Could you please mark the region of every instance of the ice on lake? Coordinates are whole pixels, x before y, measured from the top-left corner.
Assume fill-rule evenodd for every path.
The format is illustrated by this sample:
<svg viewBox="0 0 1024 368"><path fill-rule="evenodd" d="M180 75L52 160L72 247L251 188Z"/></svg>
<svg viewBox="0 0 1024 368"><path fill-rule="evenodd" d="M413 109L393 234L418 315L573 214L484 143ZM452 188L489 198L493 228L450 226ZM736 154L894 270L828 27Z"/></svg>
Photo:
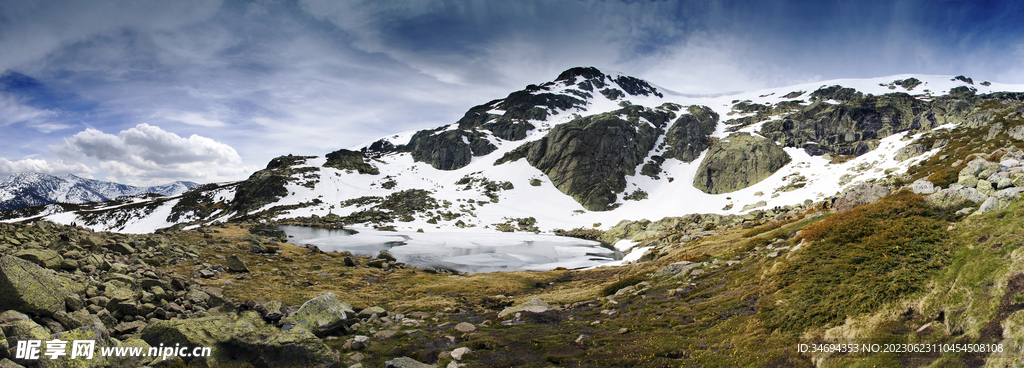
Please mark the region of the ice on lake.
<svg viewBox="0 0 1024 368"><path fill-rule="evenodd" d="M351 234L347 231L295 226L280 226L294 244L301 245L313 244L324 251L347 251L364 256L373 256L386 249L400 261L418 267L439 266L472 273L482 272L531 270L540 271L563 267L570 269L586 268L611 263L622 257L621 253L601 246L599 242L547 234L519 233L503 233L479 230L452 230L420 233L412 231L380 231L370 228L354 228L357 234Z"/></svg>

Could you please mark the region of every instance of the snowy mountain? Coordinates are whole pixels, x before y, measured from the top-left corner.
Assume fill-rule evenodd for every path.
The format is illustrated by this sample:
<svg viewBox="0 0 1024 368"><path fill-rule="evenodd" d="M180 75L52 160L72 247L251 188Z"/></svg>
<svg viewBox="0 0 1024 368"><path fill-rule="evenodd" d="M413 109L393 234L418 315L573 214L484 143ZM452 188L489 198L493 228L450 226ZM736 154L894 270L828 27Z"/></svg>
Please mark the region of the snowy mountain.
<svg viewBox="0 0 1024 368"><path fill-rule="evenodd" d="M198 186L198 183L179 181L164 185L148 187L138 187L103 181L82 178L69 174L58 176L36 173L20 173L8 176L0 180L0 211L50 204L59 202L77 204L92 202L101 202L120 197L151 193L167 196L178 195Z"/></svg>
<svg viewBox="0 0 1024 368"><path fill-rule="evenodd" d="M636 78L593 68L572 68L560 74L555 80L510 93L507 97L472 107L461 119L449 125L397 134L321 156L281 156L243 182L210 184L184 195L76 210L49 207L8 216L8 222L41 217L64 223L76 222L101 230L143 233L178 224L190 225L229 220L273 220L310 223L340 223L406 231L441 228L445 231L552 231L556 229L608 229L622 221L700 214L773 216L789 209L819 204L860 183L903 186L925 178L942 188L951 184L931 174L965 166L969 155L1024 141L1024 122L1017 111L1022 105L1024 86L974 81L964 76L901 75L877 78L833 80L723 96L681 95ZM969 151L952 143L983 139Z"/></svg>

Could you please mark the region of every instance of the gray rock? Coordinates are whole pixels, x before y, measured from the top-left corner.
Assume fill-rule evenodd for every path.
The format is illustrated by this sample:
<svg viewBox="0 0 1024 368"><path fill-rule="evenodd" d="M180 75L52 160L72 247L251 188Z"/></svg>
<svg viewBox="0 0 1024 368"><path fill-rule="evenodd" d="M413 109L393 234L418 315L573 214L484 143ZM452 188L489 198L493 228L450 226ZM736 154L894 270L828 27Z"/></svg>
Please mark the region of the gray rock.
<svg viewBox="0 0 1024 368"><path fill-rule="evenodd" d="M345 266L350 267L358 266L359 264L356 260L351 257L347 256L344 258L344 262Z"/></svg>
<svg viewBox="0 0 1024 368"><path fill-rule="evenodd" d="M469 348L465 347L461 347L453 350L450 354L452 358L458 361L462 360L463 356L464 356L472 351Z"/></svg>
<svg viewBox="0 0 1024 368"><path fill-rule="evenodd" d="M375 315L379 317L383 317L387 315L387 313L385 309L381 307L377 306L372 306L374 307L369 307L364 309L360 311L358 316L361 318L370 318Z"/></svg>
<svg viewBox="0 0 1024 368"><path fill-rule="evenodd" d="M53 318L62 324L67 330L71 330L82 327L94 324L95 323L102 323L98 317L89 313L84 309L69 313L62 311L55 313Z"/></svg>
<svg viewBox="0 0 1024 368"><path fill-rule="evenodd" d="M995 194L985 200L974 214L980 214L1003 209L1009 206L1013 200L1020 198L1020 195L1017 188L1009 188L993 193Z"/></svg>
<svg viewBox="0 0 1024 368"><path fill-rule="evenodd" d="M1014 139L1020 141L1024 141L1024 126L1017 125L1019 126L1014 126L1006 130L1007 134Z"/></svg>
<svg viewBox="0 0 1024 368"><path fill-rule="evenodd" d="M397 261L397 260L391 253L386 250L381 250L376 257L376 259L388 261Z"/></svg>
<svg viewBox="0 0 1024 368"><path fill-rule="evenodd" d="M12 321L6 323L0 324L0 329L2 329L8 343L8 349L16 347L16 341L35 340L45 341L50 340L50 332L47 328L42 326L31 320L26 318ZM39 362L34 360L15 359L16 364L29 365L33 366ZM43 358L42 352L40 352L40 358ZM15 353L15 351L8 351L11 353Z"/></svg>
<svg viewBox="0 0 1024 368"><path fill-rule="evenodd" d="M983 179L977 181L976 189L984 195L988 196L992 195L995 191L995 189L990 181Z"/></svg>
<svg viewBox="0 0 1024 368"><path fill-rule="evenodd" d="M897 151L894 157L897 161L901 162L911 158L916 157L928 151L928 147L920 144L910 144L898 150Z"/></svg>
<svg viewBox="0 0 1024 368"><path fill-rule="evenodd" d="M502 318L508 315L520 312L525 312L542 313L552 309L552 306L538 298L532 298L526 302L517 306L504 308L497 317Z"/></svg>
<svg viewBox="0 0 1024 368"><path fill-rule="evenodd" d="M694 268L700 267L700 264L687 261L682 261L674 263L668 265L663 268L655 273L654 276L674 275L672 277L683 277L690 272Z"/></svg>
<svg viewBox="0 0 1024 368"><path fill-rule="evenodd" d="M758 208L767 206L767 202L763 200L756 202L758 203L744 205L741 210L741 212L743 212Z"/></svg>
<svg viewBox="0 0 1024 368"><path fill-rule="evenodd" d="M698 169L693 182L695 187L707 193L718 194L731 192L748 187L766 178L791 161L790 157L781 147L770 140L754 136L748 133L734 133L714 144L710 149Z"/></svg>
<svg viewBox="0 0 1024 368"><path fill-rule="evenodd" d="M429 364L422 363L411 358L407 357L400 357L387 361L385 367L388 368L435 368L438 366Z"/></svg>
<svg viewBox="0 0 1024 368"><path fill-rule="evenodd" d="M24 366L23 366L5 358L1 359L0 360L0 368L24 368ZM2 347L2 349L6 349L6 347Z"/></svg>
<svg viewBox="0 0 1024 368"><path fill-rule="evenodd" d="M951 184L951 188L940 190L932 194L925 197L926 202L935 206L946 208L955 206L966 201L970 201L976 203L981 203L989 198L976 189L965 187L959 187L955 190Z"/></svg>
<svg viewBox="0 0 1024 368"><path fill-rule="evenodd" d="M359 350L363 349L368 346L370 342L370 338L368 336L358 335L353 337L352 348L354 350Z"/></svg>
<svg viewBox="0 0 1024 368"><path fill-rule="evenodd" d="M914 193L919 194L931 194L936 192L936 188L933 183L924 179L919 179L912 183L911 188Z"/></svg>
<svg viewBox="0 0 1024 368"><path fill-rule="evenodd" d="M16 310L48 317L59 311L64 311L66 305L65 298L72 292L68 287L71 281L24 259L4 255L0 260L0 309Z"/></svg>
<svg viewBox="0 0 1024 368"><path fill-rule="evenodd" d="M840 212L849 210L855 207L877 202L885 196L889 194L889 189L885 186L862 183L847 188L843 193L842 197L838 198L835 203L835 209Z"/></svg>
<svg viewBox="0 0 1024 368"><path fill-rule="evenodd" d="M49 269L60 270L64 259L58 252L45 249L24 249L14 253L14 256L26 260L35 264Z"/></svg>
<svg viewBox="0 0 1024 368"><path fill-rule="evenodd" d="M245 263L240 258L235 255L230 255L226 260L226 265L227 269L231 272L242 273L246 273L250 272Z"/></svg>
<svg viewBox="0 0 1024 368"><path fill-rule="evenodd" d="M152 345L174 345L211 347L212 351L211 357L187 357L184 362L190 365L208 366L253 365L259 367L292 366L317 367L340 367L340 356L307 329L295 328L285 331L266 324L255 312L250 311L238 316L219 314L199 318L159 321L149 325L142 333L142 339Z"/></svg>
<svg viewBox="0 0 1024 368"><path fill-rule="evenodd" d="M328 293L312 299L304 303L295 314L286 319L285 323L290 323L305 328L315 335L320 337L328 335L340 329L345 325L348 318L355 313L348 304L340 302L333 293Z"/></svg>
<svg viewBox="0 0 1024 368"><path fill-rule="evenodd" d="M475 332L476 331L476 327L472 324L465 322L459 322L455 327L456 330L465 333Z"/></svg>
<svg viewBox="0 0 1024 368"><path fill-rule="evenodd" d="M135 253L136 251L134 248L127 244L123 243L112 243L107 246L107 248L115 252L125 255L130 255Z"/></svg>

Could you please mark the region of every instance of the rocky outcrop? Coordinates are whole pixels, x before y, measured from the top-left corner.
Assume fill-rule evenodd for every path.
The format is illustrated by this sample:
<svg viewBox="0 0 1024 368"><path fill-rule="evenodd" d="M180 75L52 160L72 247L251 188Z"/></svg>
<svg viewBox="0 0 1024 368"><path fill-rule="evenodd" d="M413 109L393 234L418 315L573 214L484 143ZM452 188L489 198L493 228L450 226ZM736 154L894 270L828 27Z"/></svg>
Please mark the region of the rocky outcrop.
<svg viewBox="0 0 1024 368"><path fill-rule="evenodd" d="M989 161L980 157L975 158L965 164L958 174L958 181L947 188L934 188L932 193L925 198L930 204L940 207L948 208L962 205L966 202L972 202L979 205L978 209L973 213L978 214L1006 208L1012 201L1020 197L1019 191L1024 190L1024 151L1012 147L998 150L988 157L997 156L1002 156L999 163ZM917 188L924 185L914 182L914 191L925 195L927 191Z"/></svg>
<svg viewBox="0 0 1024 368"><path fill-rule="evenodd" d="M257 367L299 366L320 367L340 367L340 356L307 329L281 330L265 323L256 312L249 311L238 315L219 314L207 317L178 320L159 321L148 326L142 333L142 339L152 345L173 345L210 347L212 351L210 357L187 357L185 362L191 365L211 366L220 365L251 365Z"/></svg>
<svg viewBox="0 0 1024 368"><path fill-rule="evenodd" d="M530 164L547 174L553 184L562 192L571 196L589 210L602 211L617 200L616 194L625 190L627 175L635 175L635 168L642 162L657 141L658 136L670 117L670 113L662 110L647 109L640 106L631 106L609 113L582 117L556 126L543 138L525 145L526 157Z"/></svg>
<svg viewBox="0 0 1024 368"><path fill-rule="evenodd" d="M347 304L340 302L333 293L328 293L305 302L295 314L287 319L285 323L289 323L306 329L318 336L325 336L335 332L345 326L347 320L355 314L354 310Z"/></svg>
<svg viewBox="0 0 1024 368"><path fill-rule="evenodd" d="M442 127L432 130L425 130L415 133L408 145L404 146L403 150L410 152L414 160L418 162L426 162L436 169L443 170L454 170L468 165L471 161L473 156L481 156L493 152L497 147L488 140L486 134L480 131L446 130Z"/></svg>
<svg viewBox="0 0 1024 368"><path fill-rule="evenodd" d="M844 155L861 155L877 147L877 140L898 132L933 127L932 122L926 121L922 122L920 115L926 110L925 104L906 93L893 93L880 96L863 96L858 92L846 91L851 89L834 86L812 93L812 100L818 100L799 111L785 116L781 119L768 121L762 125L761 134L770 139L782 142L784 146L804 148L810 155L821 155L825 153ZM834 104L823 101L830 100L846 101L841 104Z"/></svg>
<svg viewBox="0 0 1024 368"><path fill-rule="evenodd" d="M290 155L277 157L269 162L266 169L257 171L244 181L238 184L234 198L231 205L233 210L243 213L255 210L274 202L288 194L285 186L288 182L298 180L295 174L318 170L314 168L294 168L293 166L305 163L305 161L315 157L309 156L297 156Z"/></svg>
<svg viewBox="0 0 1024 368"><path fill-rule="evenodd" d="M702 152L710 147L712 142L710 136L716 129L720 116L708 107L695 105L689 107L686 114L681 115L669 128L666 134L665 141L667 148L661 157L674 158L686 162L690 162L696 159Z"/></svg>
<svg viewBox="0 0 1024 368"><path fill-rule="evenodd" d="M378 175L380 170L373 166L363 152L342 149L326 154L327 161L323 164L323 167L335 168L341 170L351 170L356 171L361 174Z"/></svg>
<svg viewBox="0 0 1024 368"><path fill-rule="evenodd" d="M734 133L713 145L699 167L693 182L695 187L707 193L714 194L727 193L748 187L766 178L791 161L790 156L779 146L769 139L753 136L747 133Z"/></svg>
<svg viewBox="0 0 1024 368"><path fill-rule="evenodd" d="M0 309L16 310L43 316L53 316L56 312L65 312L65 300L71 292L66 286L69 281L33 263L20 258L5 255L0 258Z"/></svg>

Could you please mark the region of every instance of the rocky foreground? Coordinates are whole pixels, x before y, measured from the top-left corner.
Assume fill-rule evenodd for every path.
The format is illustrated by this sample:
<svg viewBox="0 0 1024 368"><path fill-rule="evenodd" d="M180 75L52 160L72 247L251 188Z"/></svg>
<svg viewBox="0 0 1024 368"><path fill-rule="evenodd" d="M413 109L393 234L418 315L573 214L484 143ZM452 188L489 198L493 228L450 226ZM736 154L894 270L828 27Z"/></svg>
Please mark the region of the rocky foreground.
<svg viewBox="0 0 1024 368"><path fill-rule="evenodd" d="M41 221L31 224L0 224L0 367L134 366L375 367L516 367L809 366L857 364L887 366L979 366L1007 362L1022 351L1024 311L1024 223L1002 220L1020 217L1024 150L1010 148L968 156L944 178L858 184L831 201L753 211L743 216L698 215L620 223L605 232L574 230L566 233L610 242L630 238L646 251L636 264L621 267L464 275L443 270L409 268L384 251L372 258L291 245L284 234L266 224L236 223L142 235L103 233ZM953 352L921 354L800 354L794 347L801 342L852 339L871 343L1004 344L1006 349L998 354ZM91 340L96 344L94 358L47 357L47 341ZM149 348L209 347L208 356L148 356ZM103 356L103 348L139 348L140 356ZM23 356L26 341L42 341L37 360Z"/></svg>

